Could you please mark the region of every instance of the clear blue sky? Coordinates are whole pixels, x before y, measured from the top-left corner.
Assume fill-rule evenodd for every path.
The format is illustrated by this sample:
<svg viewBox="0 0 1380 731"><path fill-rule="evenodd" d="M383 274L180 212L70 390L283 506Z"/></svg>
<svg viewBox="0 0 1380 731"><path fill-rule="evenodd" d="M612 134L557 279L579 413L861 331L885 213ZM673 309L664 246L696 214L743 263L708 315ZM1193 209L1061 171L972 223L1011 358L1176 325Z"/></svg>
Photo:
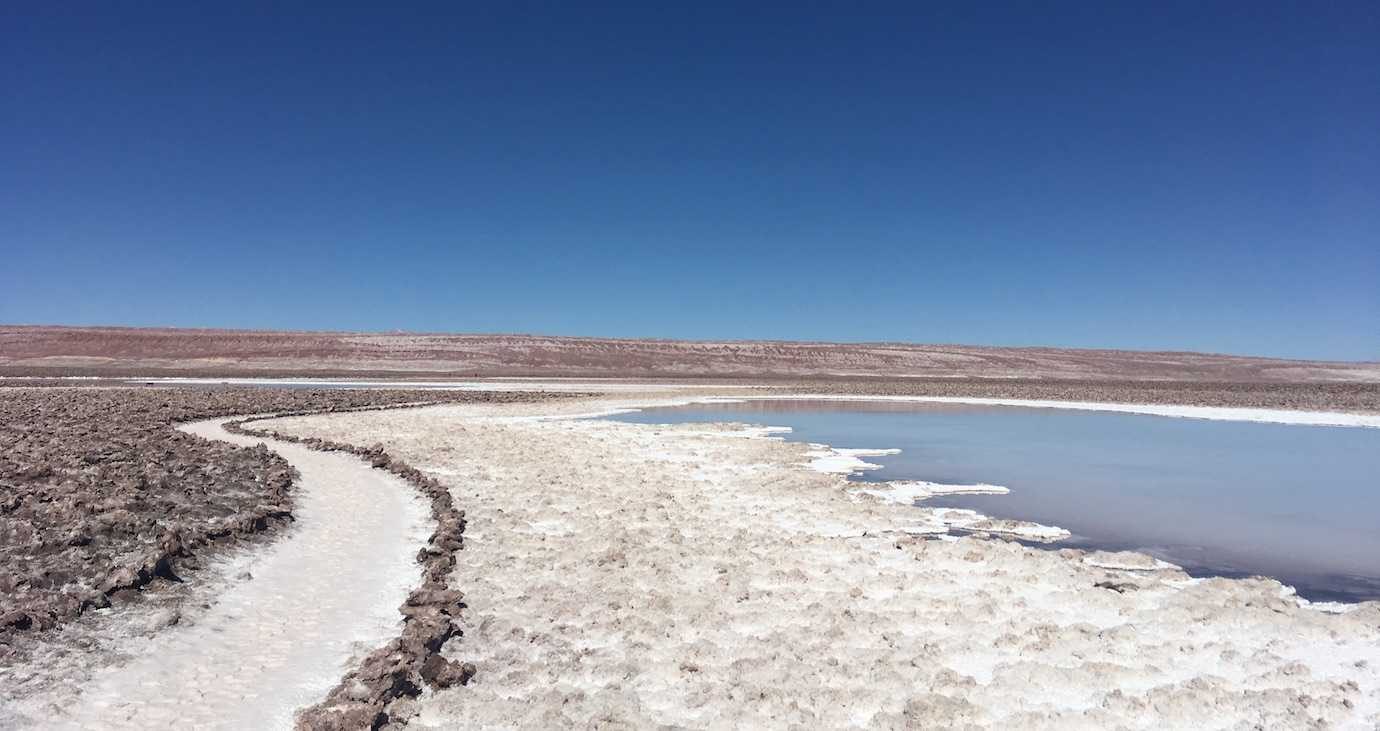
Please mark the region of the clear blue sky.
<svg viewBox="0 0 1380 731"><path fill-rule="evenodd" d="M238 3L143 5L32 2L7 8L0 32L0 322L549 333L621 336L865 340L1187 349L1335 359L1380 359L1380 3L1200 3L876 4L627 4L442 3L427 9L283 10Z"/></svg>

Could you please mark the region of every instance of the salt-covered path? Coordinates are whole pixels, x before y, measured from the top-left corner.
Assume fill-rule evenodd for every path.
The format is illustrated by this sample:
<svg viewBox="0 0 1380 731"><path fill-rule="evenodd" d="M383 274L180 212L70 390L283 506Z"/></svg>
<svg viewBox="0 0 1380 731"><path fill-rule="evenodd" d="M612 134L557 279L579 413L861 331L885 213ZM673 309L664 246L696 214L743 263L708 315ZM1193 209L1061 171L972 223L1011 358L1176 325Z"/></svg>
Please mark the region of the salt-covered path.
<svg viewBox="0 0 1380 731"><path fill-rule="evenodd" d="M266 729L291 728L294 712L323 698L355 660L396 634L400 618L397 608L421 578L414 556L431 528L427 506L406 483L347 454L317 452L295 444L229 434L219 420L186 425L185 432L247 446L263 442L301 471L295 494L295 525L269 547L243 560L253 578L234 582L205 614L156 635L131 662L99 672L78 701L51 720L53 725L90 728L201 728Z"/></svg>

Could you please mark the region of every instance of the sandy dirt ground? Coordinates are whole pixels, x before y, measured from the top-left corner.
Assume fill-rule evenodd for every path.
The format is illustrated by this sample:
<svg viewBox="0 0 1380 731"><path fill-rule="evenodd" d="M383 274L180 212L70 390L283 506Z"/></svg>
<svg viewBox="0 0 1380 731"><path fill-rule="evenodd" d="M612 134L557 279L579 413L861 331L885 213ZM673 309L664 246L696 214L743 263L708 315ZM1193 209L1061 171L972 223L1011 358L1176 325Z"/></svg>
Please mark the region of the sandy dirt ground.
<svg viewBox="0 0 1380 731"><path fill-rule="evenodd" d="M472 683L397 702L391 713L416 728L956 727L1085 728L1374 728L1380 723L1380 603L1332 607L1305 603L1270 580L1197 580L1145 556L1038 550L992 538L950 535L935 511L911 508L815 468L819 450L731 426L661 426L550 418L666 399L660 394L533 405L469 405L284 419L270 425L284 432L359 444L377 443L448 485L470 521L451 585L466 593L465 636L446 645L445 655L477 665Z"/></svg>
<svg viewBox="0 0 1380 731"><path fill-rule="evenodd" d="M122 642L108 640L100 645L106 666L87 673L89 662L76 647L60 647L51 658L35 657L35 669L6 668L7 697L0 707L0 724L15 728L265 728L291 728L295 712L321 699L365 653L397 634L398 607L421 578L415 556L431 528L427 506L410 486L348 454L316 452L295 444L267 443L301 472L295 491L295 524L270 546L228 558L217 566L229 584L204 611L150 616L152 635L136 629L138 621L109 623L108 630L122 636ZM189 433L250 447L265 440L226 433L215 420L186 426ZM55 668L81 683L58 683L47 677Z"/></svg>

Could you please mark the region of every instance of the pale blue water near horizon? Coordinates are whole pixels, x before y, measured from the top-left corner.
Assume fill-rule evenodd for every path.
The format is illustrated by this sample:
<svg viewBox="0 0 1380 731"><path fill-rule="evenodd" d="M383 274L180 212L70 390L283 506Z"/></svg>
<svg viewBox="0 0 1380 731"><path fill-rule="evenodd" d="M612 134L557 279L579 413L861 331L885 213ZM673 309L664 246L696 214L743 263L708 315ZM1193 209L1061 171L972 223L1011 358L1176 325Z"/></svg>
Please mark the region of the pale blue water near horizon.
<svg viewBox="0 0 1380 731"><path fill-rule="evenodd" d="M853 478L866 481L914 479L954 484L984 482L1009 487L1009 495L963 496L925 501L922 505L971 508L995 517L1022 519L1068 528L1075 536L1052 546L1143 551L1180 565L1194 575L1267 575L1294 586L1308 599L1350 601L1380 599L1380 430L1217 421L1070 410L880 402L753 401L650 409L608 418L637 423L733 422L792 427L786 439L853 448L900 448L901 454L866 458L884 467Z"/></svg>

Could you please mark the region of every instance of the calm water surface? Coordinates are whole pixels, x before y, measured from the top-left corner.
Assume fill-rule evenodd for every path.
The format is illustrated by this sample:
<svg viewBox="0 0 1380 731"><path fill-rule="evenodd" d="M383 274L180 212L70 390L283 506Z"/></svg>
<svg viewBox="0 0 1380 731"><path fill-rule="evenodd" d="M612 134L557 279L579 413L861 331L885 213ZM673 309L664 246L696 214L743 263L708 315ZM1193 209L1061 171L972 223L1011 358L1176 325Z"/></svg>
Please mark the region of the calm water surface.
<svg viewBox="0 0 1380 731"><path fill-rule="evenodd" d="M925 505L971 508L995 517L1025 519L1072 530L1074 538L1054 546L1141 550L1185 567L1194 575L1269 575L1296 586L1304 597L1322 600L1380 599L1380 430L1245 423L1051 409L859 402L760 401L647 410L610 418L638 423L739 422L793 427L789 439L845 447L902 449L899 455L866 458L884 468L862 474L861 480L917 479L945 483L985 482L1010 487L1010 495L953 497L926 501Z"/></svg>

